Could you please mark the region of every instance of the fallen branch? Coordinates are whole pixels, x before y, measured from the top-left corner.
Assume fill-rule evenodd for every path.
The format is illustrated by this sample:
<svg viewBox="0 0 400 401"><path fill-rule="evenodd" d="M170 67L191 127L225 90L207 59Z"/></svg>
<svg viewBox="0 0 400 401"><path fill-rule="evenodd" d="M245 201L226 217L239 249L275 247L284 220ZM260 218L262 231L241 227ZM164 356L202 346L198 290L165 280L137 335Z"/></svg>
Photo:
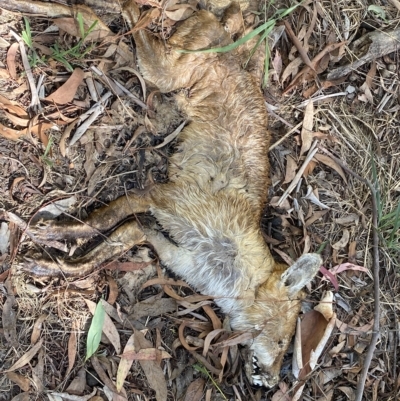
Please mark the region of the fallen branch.
<svg viewBox="0 0 400 401"><path fill-rule="evenodd" d="M400 39L400 27L394 30L389 32L374 31L369 33L352 43L351 48L355 53L356 61L354 62L338 68L330 72L327 76L327 80L335 80L340 78L359 68L361 66L373 60L380 58L385 55L394 52L398 50ZM358 49L363 49L361 54Z"/></svg>
<svg viewBox="0 0 400 401"><path fill-rule="evenodd" d="M369 189L371 194L372 212L373 251L373 257L372 261L374 284L374 320L371 340L363 365L360 377L357 386L355 401L362 401L366 378L368 374L369 369L376 346L379 335L380 326L379 322L380 314L379 283L379 239L377 227L378 225L377 202L377 196L375 187L369 180L360 176L352 170L339 159L326 149L319 145L318 148L330 157L348 173L358 180L366 185Z"/></svg>

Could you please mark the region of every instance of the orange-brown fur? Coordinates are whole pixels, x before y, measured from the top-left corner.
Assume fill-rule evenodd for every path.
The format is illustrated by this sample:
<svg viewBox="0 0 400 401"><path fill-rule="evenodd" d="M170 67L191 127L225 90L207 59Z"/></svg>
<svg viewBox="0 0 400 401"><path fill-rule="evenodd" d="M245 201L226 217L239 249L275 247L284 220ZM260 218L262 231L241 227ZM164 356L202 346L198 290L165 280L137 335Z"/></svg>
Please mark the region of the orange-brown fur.
<svg viewBox="0 0 400 401"><path fill-rule="evenodd" d="M171 156L168 184L158 185L146 196L128 195L95 212L84 225L73 223L59 227L55 224L46 230L46 238L56 239L65 237L90 236L98 230L107 230L127 216L136 213L151 212L173 241L166 238L158 231L149 228L141 229L135 221L127 223L116 230L109 239L121 242L120 248L104 244L81 259L79 271L76 263L63 262L54 271L54 265L45 261L30 261L25 267L38 274L53 274L78 275L85 274L103 260L145 239L153 245L163 263L203 293L214 296L218 305L230 316L232 326L235 330L255 332L255 339L246 342L249 358L245 367L252 383L270 386L277 382L282 359L294 330L302 296L302 287L311 280L319 267L320 259L317 255L304 255L291 269L274 261L260 231L260 219L266 198L269 169L267 152L269 144L269 134L267 128L267 113L257 77L244 70L241 64L241 50L231 53L178 53L178 49L194 50L231 44L231 37L214 15L203 9L182 23L166 45L156 37L144 30L134 33L138 62L142 75L164 93L184 89L176 95L176 102L190 121L179 136L177 152ZM136 9L126 9L127 13L135 23L138 15ZM261 373L253 373L252 356L256 357Z"/></svg>

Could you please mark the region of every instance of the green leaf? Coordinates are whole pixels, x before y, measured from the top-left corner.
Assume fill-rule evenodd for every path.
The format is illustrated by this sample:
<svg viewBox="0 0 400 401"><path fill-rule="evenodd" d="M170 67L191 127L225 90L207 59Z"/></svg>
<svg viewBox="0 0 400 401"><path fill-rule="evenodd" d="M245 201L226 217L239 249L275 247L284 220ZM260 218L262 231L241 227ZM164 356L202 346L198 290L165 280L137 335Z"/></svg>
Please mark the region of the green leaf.
<svg viewBox="0 0 400 401"><path fill-rule="evenodd" d="M381 18L384 20L386 20L386 15L385 10L381 7L377 5L371 5L368 7L368 11L371 11L376 14Z"/></svg>
<svg viewBox="0 0 400 401"><path fill-rule="evenodd" d="M98 302L93 317L88 333L87 339L87 343L86 360L87 360L95 353L99 346L105 317L105 311L103 306L101 302Z"/></svg>

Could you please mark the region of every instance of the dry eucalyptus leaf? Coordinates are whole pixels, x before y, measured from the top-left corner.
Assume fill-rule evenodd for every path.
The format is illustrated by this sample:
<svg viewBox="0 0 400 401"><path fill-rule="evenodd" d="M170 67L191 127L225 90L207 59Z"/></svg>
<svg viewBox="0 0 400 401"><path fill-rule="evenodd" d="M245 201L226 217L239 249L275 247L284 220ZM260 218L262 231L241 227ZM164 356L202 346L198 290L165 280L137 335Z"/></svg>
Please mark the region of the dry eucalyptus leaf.
<svg viewBox="0 0 400 401"><path fill-rule="evenodd" d="M294 158L288 155L286 158L286 169L285 178L283 182L283 184L287 183L292 181L296 174L297 166L297 164Z"/></svg>
<svg viewBox="0 0 400 401"><path fill-rule="evenodd" d="M316 153L314 157L316 160L326 165L334 170L341 176L345 183L347 183L347 180L342 168L333 160L329 157L329 156Z"/></svg>
<svg viewBox="0 0 400 401"><path fill-rule="evenodd" d="M338 241L332 245L332 248L338 250L339 250L345 247L348 243L350 238L350 234L348 230L344 228L342 238Z"/></svg>
<svg viewBox="0 0 400 401"><path fill-rule="evenodd" d="M167 401L167 384L164 375L163 371L160 366L156 361L146 360L141 360L140 364L147 378L148 382L150 386L156 393L156 401ZM152 348L153 344L145 338L143 334L139 331L135 331L135 346L137 343L140 348Z"/></svg>
<svg viewBox="0 0 400 401"><path fill-rule="evenodd" d="M202 399L205 385L205 381L203 378L199 378L195 380L188 386L185 396L184 401L199 401Z"/></svg>
<svg viewBox="0 0 400 401"><path fill-rule="evenodd" d="M82 82L84 77L84 73L82 69L76 68L66 82L54 92L45 98L46 100L55 102L62 105L71 102L74 98L76 93L79 86Z"/></svg>
<svg viewBox="0 0 400 401"><path fill-rule="evenodd" d="M305 110L302 129L301 134L302 144L301 148L300 155L302 155L307 152L310 148L313 140L313 130L314 114L314 110L313 101L310 101L307 105Z"/></svg>

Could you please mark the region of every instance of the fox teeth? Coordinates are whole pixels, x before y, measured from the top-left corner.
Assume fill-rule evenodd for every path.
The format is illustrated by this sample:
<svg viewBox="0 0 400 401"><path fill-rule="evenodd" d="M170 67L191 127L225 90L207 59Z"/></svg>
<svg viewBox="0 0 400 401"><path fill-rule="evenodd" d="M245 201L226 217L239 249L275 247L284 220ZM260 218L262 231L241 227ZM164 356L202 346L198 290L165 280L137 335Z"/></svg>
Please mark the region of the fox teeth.
<svg viewBox="0 0 400 401"><path fill-rule="evenodd" d="M252 377L254 386L255 385L257 385L262 386L263 384L260 376L259 375L255 375L253 376Z"/></svg>

